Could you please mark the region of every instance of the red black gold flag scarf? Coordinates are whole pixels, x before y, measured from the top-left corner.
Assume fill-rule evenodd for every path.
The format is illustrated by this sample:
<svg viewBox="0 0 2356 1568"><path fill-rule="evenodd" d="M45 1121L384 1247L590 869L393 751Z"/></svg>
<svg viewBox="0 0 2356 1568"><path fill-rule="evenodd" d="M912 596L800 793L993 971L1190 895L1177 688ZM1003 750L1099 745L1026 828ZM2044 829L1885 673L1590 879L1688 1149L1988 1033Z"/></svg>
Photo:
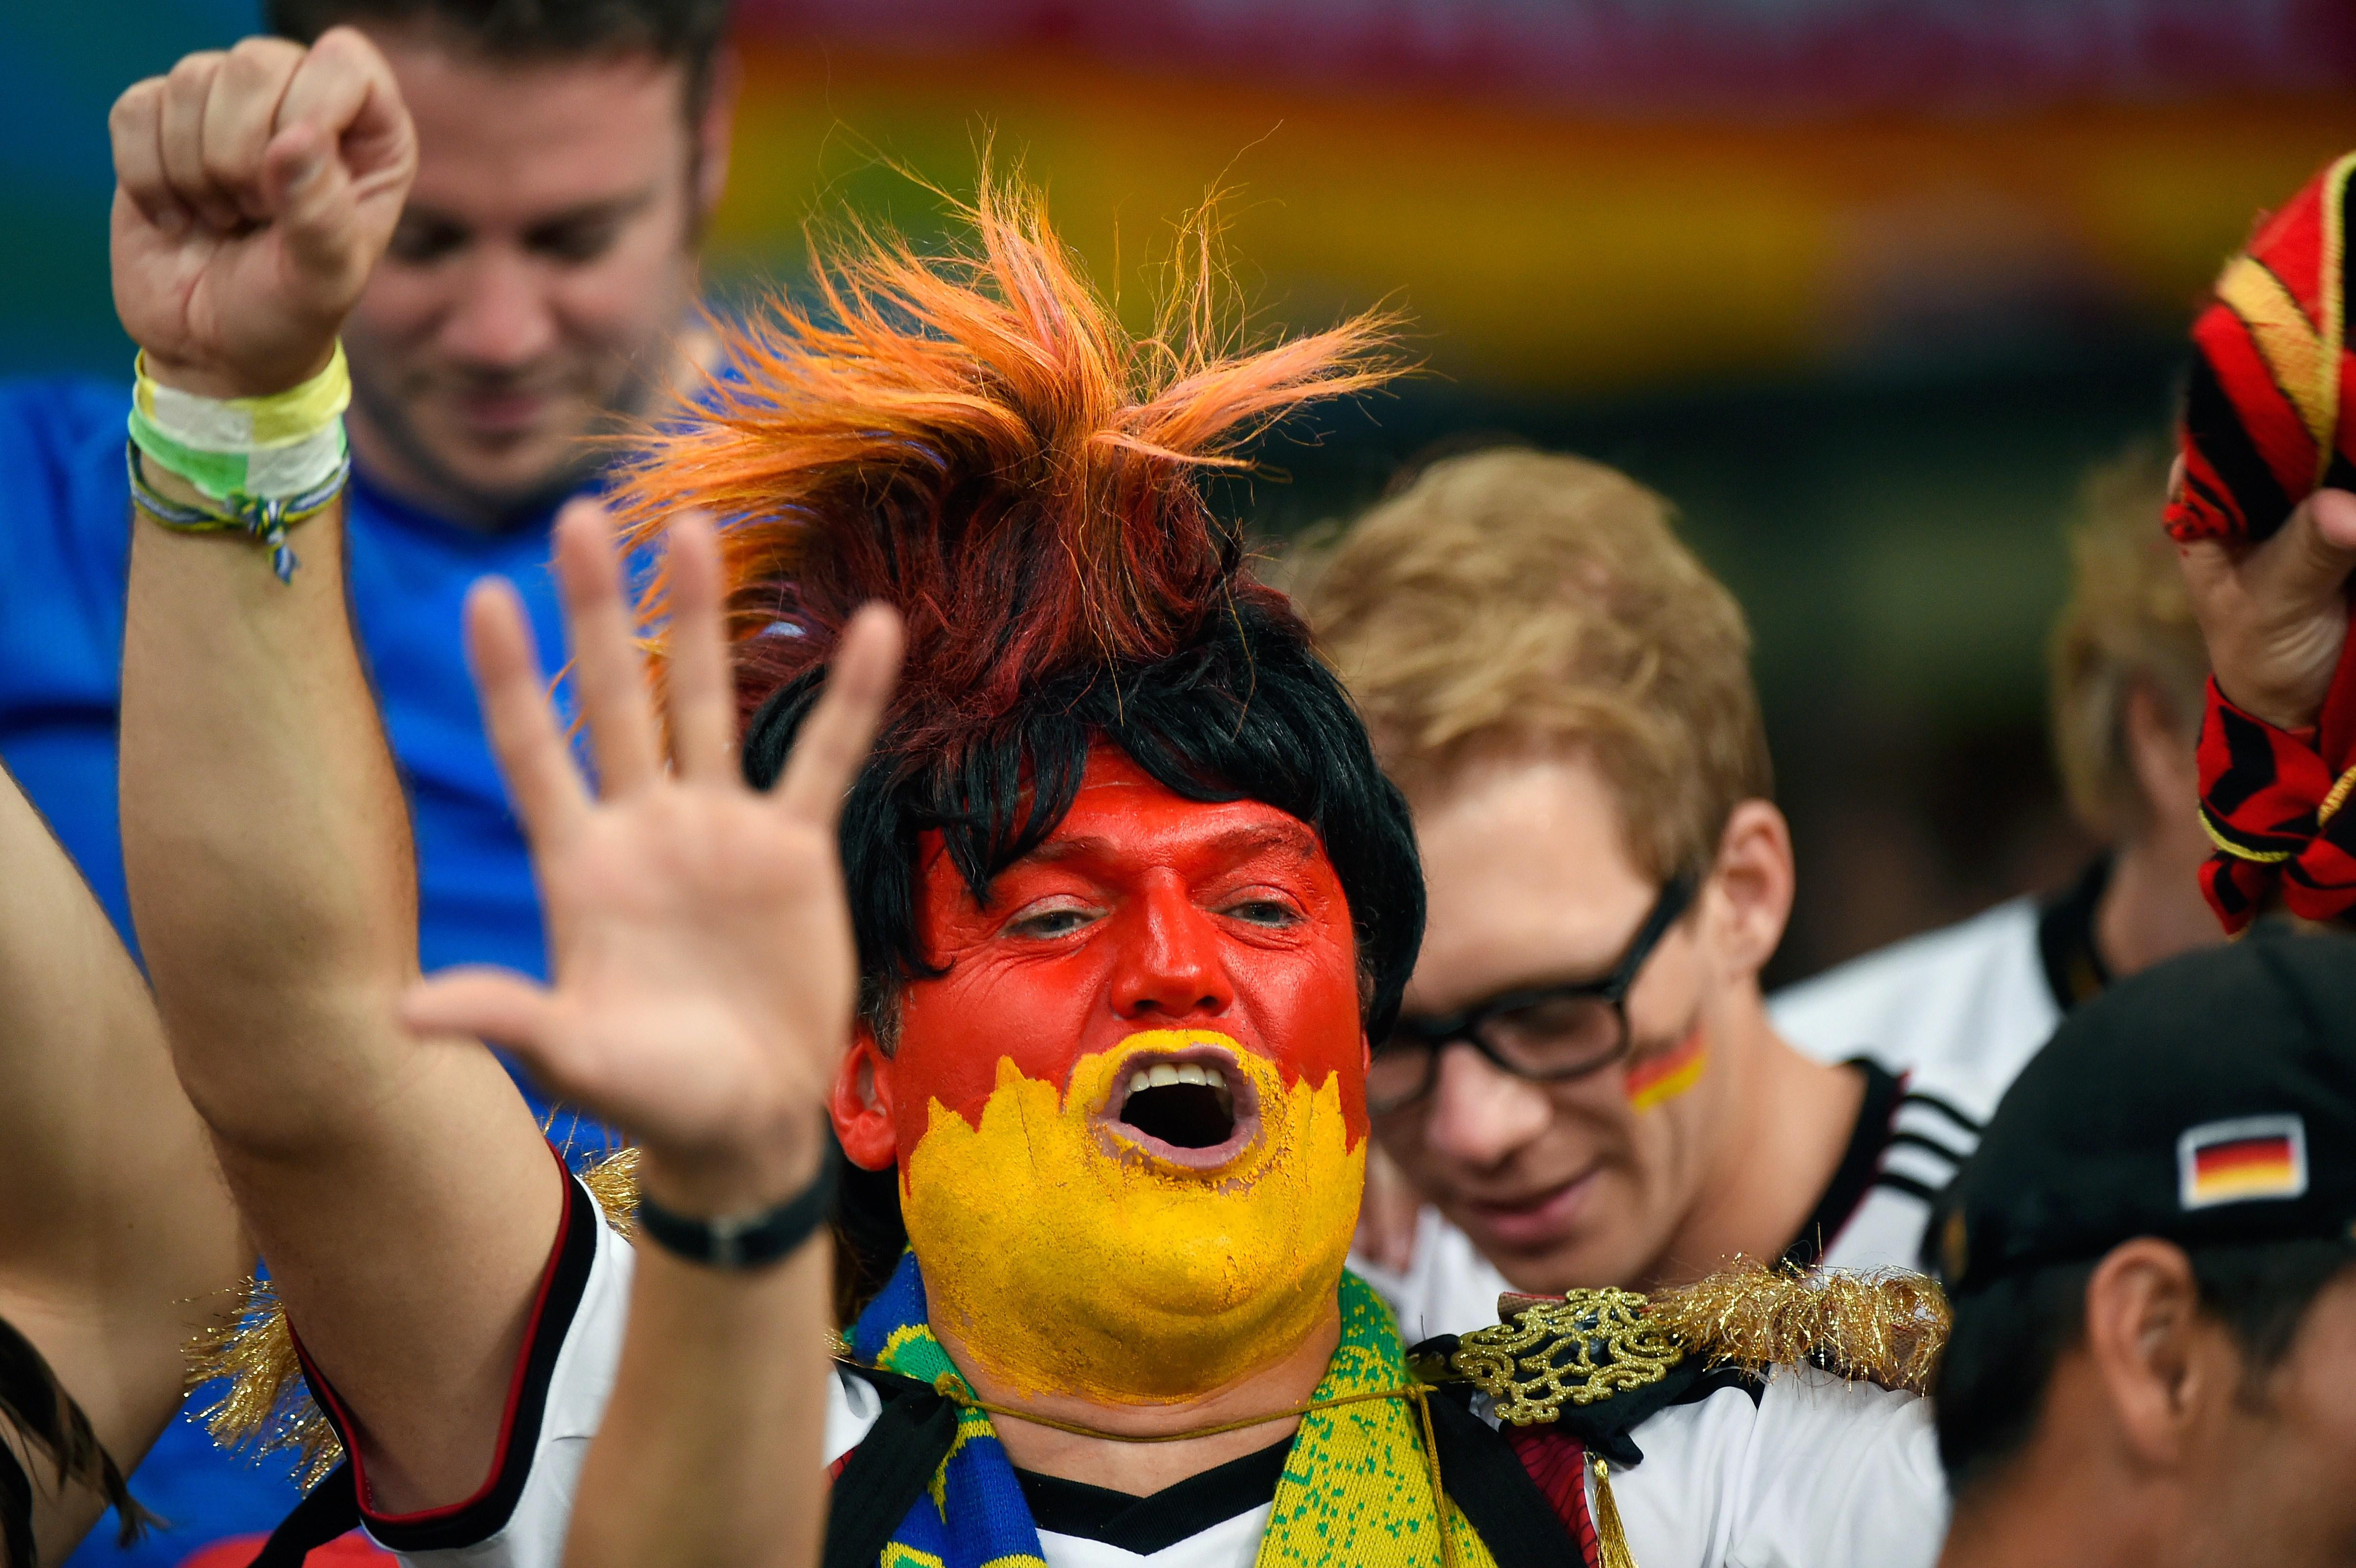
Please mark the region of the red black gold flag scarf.
<svg viewBox="0 0 2356 1568"><path fill-rule="evenodd" d="M2180 541L2206 538L2263 540L2277 531L2296 507L2319 488L2356 489L2356 366L2347 344L2349 193L2356 153L2337 159L2256 230L2247 249L2229 261L2192 334L2197 349L2181 433L2182 477L2165 513L2169 532ZM2239 932L2276 892L2291 912L2311 919L2341 919L2356 909L2356 813L2340 814L2356 773L2356 661L2343 654L2318 726L2295 733L2277 729L2232 705L2211 682L2199 747L2203 822L2218 852L2203 873L2203 891L2228 931Z"/></svg>

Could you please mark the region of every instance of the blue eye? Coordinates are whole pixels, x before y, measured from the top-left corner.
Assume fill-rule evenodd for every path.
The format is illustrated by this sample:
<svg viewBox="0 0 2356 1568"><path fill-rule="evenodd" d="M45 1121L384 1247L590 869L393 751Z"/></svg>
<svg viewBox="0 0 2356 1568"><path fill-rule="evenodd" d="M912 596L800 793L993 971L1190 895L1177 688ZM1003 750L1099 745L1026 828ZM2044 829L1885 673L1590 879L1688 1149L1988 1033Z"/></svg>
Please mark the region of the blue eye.
<svg viewBox="0 0 2356 1568"><path fill-rule="evenodd" d="M1249 900L1228 908L1225 912L1232 918L1252 924L1274 928L1289 927L1298 922L1301 916L1288 905L1275 900Z"/></svg>

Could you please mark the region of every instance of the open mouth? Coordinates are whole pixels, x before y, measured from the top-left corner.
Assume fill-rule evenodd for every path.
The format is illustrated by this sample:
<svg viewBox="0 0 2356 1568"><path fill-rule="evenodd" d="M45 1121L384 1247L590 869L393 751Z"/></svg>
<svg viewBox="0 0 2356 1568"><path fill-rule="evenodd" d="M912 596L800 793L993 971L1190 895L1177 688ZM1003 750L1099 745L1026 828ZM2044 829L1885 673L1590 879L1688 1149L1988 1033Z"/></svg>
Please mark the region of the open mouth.
<svg viewBox="0 0 2356 1568"><path fill-rule="evenodd" d="M1215 1047L1200 1047L1174 1052L1143 1051L1124 1064L1124 1078L1101 1117L1119 1138L1170 1163L1197 1169L1209 1169L1226 1163L1256 1139L1258 1130L1257 1090L1229 1052Z"/></svg>

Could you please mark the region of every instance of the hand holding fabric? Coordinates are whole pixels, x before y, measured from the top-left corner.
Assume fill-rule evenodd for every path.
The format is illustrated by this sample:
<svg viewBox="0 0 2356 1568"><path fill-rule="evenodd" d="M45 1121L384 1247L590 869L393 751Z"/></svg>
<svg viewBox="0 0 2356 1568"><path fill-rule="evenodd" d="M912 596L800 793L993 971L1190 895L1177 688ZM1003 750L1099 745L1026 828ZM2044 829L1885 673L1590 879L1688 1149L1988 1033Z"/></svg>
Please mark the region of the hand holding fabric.
<svg viewBox="0 0 2356 1568"><path fill-rule="evenodd" d="M2284 730L2297 730L2319 722L2350 628L2348 581L2356 565L2356 493L2329 489L2317 492L2296 509L2280 530L2259 544L2211 536L2179 544L2182 574L2220 690L2242 709Z"/></svg>
<svg viewBox="0 0 2356 1568"><path fill-rule="evenodd" d="M2348 351L2348 211L2356 153L2339 157L2256 228L2245 250L2228 261L2192 333L2196 349L2165 522L2179 543L2186 586L2211 654L2214 679L2199 743L2202 820L2219 852L2202 871L2203 892L2227 930L2237 933L2275 899L2308 919L2341 919L2356 913L2356 816L2340 816L2356 773L2356 663L2349 659L2348 580L2356 557L2356 362Z"/></svg>

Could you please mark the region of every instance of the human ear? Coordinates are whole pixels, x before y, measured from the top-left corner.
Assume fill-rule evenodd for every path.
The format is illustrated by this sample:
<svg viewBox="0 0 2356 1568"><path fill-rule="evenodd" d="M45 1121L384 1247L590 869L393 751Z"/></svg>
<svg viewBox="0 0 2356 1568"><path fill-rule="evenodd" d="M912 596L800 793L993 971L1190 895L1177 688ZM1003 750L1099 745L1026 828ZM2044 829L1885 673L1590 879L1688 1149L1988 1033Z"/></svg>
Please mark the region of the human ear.
<svg viewBox="0 0 2356 1568"><path fill-rule="evenodd" d="M734 119L743 75L741 59L734 48L724 44L716 50L711 61L704 104L691 133L697 141L696 188L693 194L699 223L711 218L724 194L729 169Z"/></svg>
<svg viewBox="0 0 2356 1568"><path fill-rule="evenodd" d="M2201 1313L2199 1288L2188 1256L2171 1242L2147 1237L2125 1243L2105 1255L2088 1281L2084 1305L2086 1347L2108 1399L2123 1445L2141 1462L2155 1468L2173 1468L2187 1461L2191 1439L2215 1387L2236 1374L2218 1360L2230 1353Z"/></svg>
<svg viewBox="0 0 2356 1568"><path fill-rule="evenodd" d="M862 1021L856 1026L852 1043L841 1061L829 1101L829 1112L838 1140L851 1162L864 1170L880 1171L891 1168L896 1161L897 1148L893 1110L891 1059L879 1048L871 1026Z"/></svg>
<svg viewBox="0 0 2356 1568"><path fill-rule="evenodd" d="M2127 690L2120 716L2124 748L2144 801L2146 821L2158 823L2186 816L2199 798L2198 763L2194 736L2185 734L2158 691L2147 681L2137 680Z"/></svg>
<svg viewBox="0 0 2356 1568"><path fill-rule="evenodd" d="M1788 824L1779 809L1762 798L1740 800L1730 814L1704 898L1727 966L1745 975L1755 975L1777 949L1787 924L1795 891L1794 864Z"/></svg>

